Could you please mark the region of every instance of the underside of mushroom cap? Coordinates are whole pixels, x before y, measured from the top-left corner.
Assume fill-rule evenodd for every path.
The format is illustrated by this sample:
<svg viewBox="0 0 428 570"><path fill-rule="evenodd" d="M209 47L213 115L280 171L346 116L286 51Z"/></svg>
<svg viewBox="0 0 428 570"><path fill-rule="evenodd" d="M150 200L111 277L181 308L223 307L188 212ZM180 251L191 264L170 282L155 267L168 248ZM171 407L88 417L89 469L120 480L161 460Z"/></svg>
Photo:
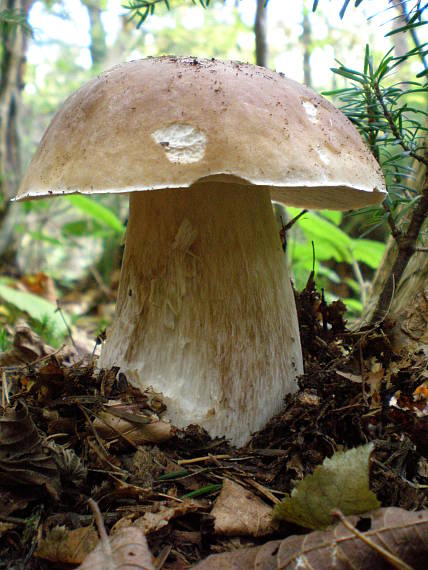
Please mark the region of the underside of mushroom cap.
<svg viewBox="0 0 428 570"><path fill-rule="evenodd" d="M42 140L18 192L17 200L73 193L85 194L153 190L168 188L187 188L201 179L240 179L241 183L269 188L273 199L297 206L312 208L352 209L381 201L386 193L382 171L353 125L332 104L309 89L270 70L243 63L167 56L140 60L119 65L92 80L68 98L51 123Z"/></svg>

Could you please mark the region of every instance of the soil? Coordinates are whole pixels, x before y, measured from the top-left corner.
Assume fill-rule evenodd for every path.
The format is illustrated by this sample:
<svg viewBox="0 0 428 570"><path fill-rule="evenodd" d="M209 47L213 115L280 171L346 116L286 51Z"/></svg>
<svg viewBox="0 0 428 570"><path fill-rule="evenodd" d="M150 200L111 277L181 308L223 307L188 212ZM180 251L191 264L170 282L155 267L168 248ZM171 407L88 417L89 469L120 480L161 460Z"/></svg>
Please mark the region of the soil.
<svg viewBox="0 0 428 570"><path fill-rule="evenodd" d="M159 568L183 570L210 554L307 531L286 524L264 539L219 537L214 534L211 510L224 476L233 479L269 503L269 493L279 498L291 491L298 481L338 450L345 450L370 442L374 442L370 474L370 486L384 506L399 506L409 510L427 508L427 470L426 389L426 358L424 354L393 354L387 334L380 327L364 331L350 332L344 320L345 307L340 301L327 306L310 279L304 291L296 296L300 322L306 374L299 380L299 392L285 399L283 411L277 416L242 449L231 448L224 440L212 440L197 425L174 433L163 443L143 444L116 433L109 436L100 435L93 422L111 401L118 400L129 405L129 410L149 419L162 411L162 405L154 395L136 393L116 370L95 374L92 361L71 364L49 354L32 363L4 369L9 385L13 385L9 404L4 400L0 424L0 568L37 570L76 567L58 554L44 555L40 546L53 528L71 530L92 525L93 515L87 500L93 498L100 508L107 531L134 522L146 513L158 514L170 509L162 524L153 523L146 534ZM183 507L182 496L192 498L193 506Z"/></svg>

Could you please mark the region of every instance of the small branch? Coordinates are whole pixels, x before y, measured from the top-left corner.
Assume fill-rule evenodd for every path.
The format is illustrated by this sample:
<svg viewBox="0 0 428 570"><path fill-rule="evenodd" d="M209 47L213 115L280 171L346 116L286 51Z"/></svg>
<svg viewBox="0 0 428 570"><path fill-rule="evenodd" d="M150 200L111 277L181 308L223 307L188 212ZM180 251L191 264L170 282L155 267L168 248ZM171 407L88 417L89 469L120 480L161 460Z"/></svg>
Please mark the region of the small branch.
<svg viewBox="0 0 428 570"><path fill-rule="evenodd" d="M90 507L93 512L95 521L100 538L103 555L103 562L106 568L106 570L114 570L116 565L113 560L113 554L109 538L106 531L102 515L97 503L90 497L88 501Z"/></svg>
<svg viewBox="0 0 428 570"><path fill-rule="evenodd" d="M397 243L399 243L399 242L402 237L402 235L400 231L397 227L390 208L388 204L385 202L383 202L382 205L383 208L387 214L387 221L391 231L391 234Z"/></svg>
<svg viewBox="0 0 428 570"><path fill-rule="evenodd" d="M378 162L380 162L379 151L377 144L377 129L373 128L373 123L376 123L377 119L375 112L374 113L375 106L373 103L373 96L371 91L368 85L364 83L364 92L366 103L366 110L368 119L369 133L368 131L367 141L369 145L371 151Z"/></svg>
<svg viewBox="0 0 428 570"><path fill-rule="evenodd" d="M64 316L61 305L60 306L60 302L57 298L56 303L58 308L54 311L59 313L66 328L69 337L73 346L77 352L78 356L80 354L79 350L73 338L71 329L67 321Z"/></svg>
<svg viewBox="0 0 428 570"><path fill-rule="evenodd" d="M9 391L9 389L6 375L5 370L2 370L1 376L3 377L1 378L2 384L1 405L2 409L6 408L6 406L10 404Z"/></svg>
<svg viewBox="0 0 428 570"><path fill-rule="evenodd" d="M359 265L356 259L354 257L352 264L354 272L354 274L360 286L361 292L361 302L364 307L366 300L366 296L367 284L364 279Z"/></svg>
<svg viewBox="0 0 428 570"><path fill-rule="evenodd" d="M305 209L301 211L301 212L285 225L284 224L282 216L281 217L281 223L282 227L280 231L280 237L282 244L284 253L286 251L287 245L287 233L293 226L293 225L309 210Z"/></svg>
<svg viewBox="0 0 428 570"><path fill-rule="evenodd" d="M386 104L382 94L379 87L379 84L376 80L372 85L377 99L382 109L384 117L385 118L392 133L404 151L408 153L408 155L425 165L428 169L428 155L423 156L414 151L407 145L402 136Z"/></svg>

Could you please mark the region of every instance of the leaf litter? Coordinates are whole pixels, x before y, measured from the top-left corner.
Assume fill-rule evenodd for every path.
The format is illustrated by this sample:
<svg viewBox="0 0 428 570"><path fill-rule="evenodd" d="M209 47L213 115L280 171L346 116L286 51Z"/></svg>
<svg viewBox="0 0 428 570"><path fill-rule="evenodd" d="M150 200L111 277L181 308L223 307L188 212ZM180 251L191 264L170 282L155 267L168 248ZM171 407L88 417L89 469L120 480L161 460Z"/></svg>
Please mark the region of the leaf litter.
<svg viewBox="0 0 428 570"><path fill-rule="evenodd" d="M82 563L84 568L108 568L81 558L94 546L94 515L87 501L97 502L111 543L109 553L118 540L129 555L128 544L144 545L146 538L157 568L174 569L197 568L283 568L306 567L327 568L344 557L361 561L362 567L388 567L384 557L341 522L325 530L308 533L308 529L332 523L331 507L356 513L376 507L376 502L358 506L362 499L354 497L356 480L363 483L363 494L380 501L384 508L342 519L372 541L385 543L403 563L417 568L426 550L426 538L427 441L426 418L421 412L426 404L426 357L422 354L395 354L381 329L351 334L343 320L344 308L340 302L325 306L311 280L297 299L306 371L297 394L286 396L283 410L242 449L231 448L224 440L213 440L197 425L179 431L162 420L165 407L159 394L137 392L117 370L95 372L92 354L77 354L67 347L56 351L44 345L33 331L19 338L18 326L12 352L0 354L3 399L0 415L0 568L47 569ZM342 492L347 479L351 479L349 502L355 503L349 511L340 500L327 505L318 499L325 493L318 477L324 461ZM299 506L287 522L275 522L268 514L301 494L311 513ZM353 477L352 453L361 455L362 475ZM334 461L344 461L345 474L340 475Z"/></svg>

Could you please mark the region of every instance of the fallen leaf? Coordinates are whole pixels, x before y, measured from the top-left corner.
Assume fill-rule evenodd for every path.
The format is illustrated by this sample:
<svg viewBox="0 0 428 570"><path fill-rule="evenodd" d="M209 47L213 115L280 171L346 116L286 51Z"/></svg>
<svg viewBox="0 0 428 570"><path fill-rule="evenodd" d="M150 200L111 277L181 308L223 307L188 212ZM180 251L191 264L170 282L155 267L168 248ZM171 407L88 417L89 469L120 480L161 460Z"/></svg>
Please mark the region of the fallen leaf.
<svg viewBox="0 0 428 570"><path fill-rule="evenodd" d="M146 443L156 443L168 440L172 434L172 428L171 424L160 420L153 414L148 415L134 410L132 406L116 402L118 403L106 405L104 411L99 412L98 417L94 420L93 425L96 430L104 438L118 438L120 434L135 445L140 445Z"/></svg>
<svg viewBox="0 0 428 570"><path fill-rule="evenodd" d="M192 512L196 512L201 509L201 504L195 501L186 500L180 503L177 503L173 505L159 504L154 505L153 511L147 511L145 514L134 521L134 525L142 529L145 534L149 534L167 526L170 521L175 518Z"/></svg>
<svg viewBox="0 0 428 570"><path fill-rule="evenodd" d="M33 332L27 323L20 319L15 326L15 332L13 340L13 347L9 350L0 354L0 366L6 367L21 366L19 365L30 363L53 352L53 348L43 342L39 335Z"/></svg>
<svg viewBox="0 0 428 570"><path fill-rule="evenodd" d="M230 536L249 536L258 537L270 534L274 531L275 526L272 520L272 509L254 494L237 483L229 479L224 479L222 489L210 514L214 517L214 525L215 533Z"/></svg>
<svg viewBox="0 0 428 570"><path fill-rule="evenodd" d="M84 561L78 568L80 570L111 570L131 568L134 570L155 570L153 563L152 556L148 547L146 538L140 528L133 526L119 530L113 537L108 538L104 541L100 541L94 551L90 553Z"/></svg>
<svg viewBox="0 0 428 570"><path fill-rule="evenodd" d="M98 535L95 529L91 526L88 527L78 528L74 530L69 530L64 527L56 527L51 530L44 539L41 540L35 554L36 557L48 560L52 562L65 564L81 564L87 556L96 546L98 542Z"/></svg>
<svg viewBox="0 0 428 570"><path fill-rule="evenodd" d="M43 273L40 272L34 275L23 276L16 284L18 289L24 290L44 298L54 305L58 296L55 289L55 285L51 277Z"/></svg>
<svg viewBox="0 0 428 570"><path fill-rule="evenodd" d="M374 494L369 488L369 460L373 447L372 443L344 452L336 452L330 459L326 458L322 465L318 466L312 474L307 476L299 482L289 497L284 498L274 509L273 515L275 519L292 522L304 527L314 529L322 529L333 523L334 519L331 513L332 509L338 509L346 515L359 514L378 508L380 504Z"/></svg>
<svg viewBox="0 0 428 570"><path fill-rule="evenodd" d="M347 372L336 370L336 374L355 383L362 383L363 379L361 374L354 374Z"/></svg>
<svg viewBox="0 0 428 570"><path fill-rule="evenodd" d="M0 419L0 484L11 486L23 485L28 486L43 486L58 501L61 487L58 468L50 450L45 446L32 419L28 413L28 408L19 400L14 406L7 407Z"/></svg>
<svg viewBox="0 0 428 570"><path fill-rule="evenodd" d="M193 567L194 570L292 570L298 569L334 570L363 570L374 567L379 570L391 568L382 554L353 533L341 523L325 531L315 531L306 535L291 536L282 541L271 541L261 546L212 555ZM368 513L363 516L350 516L345 519L355 527L368 529L362 532L364 538L386 549L397 558L415 570L425 570L428 551L428 543L426 539L428 531L428 511L410 512L400 508L390 507Z"/></svg>

